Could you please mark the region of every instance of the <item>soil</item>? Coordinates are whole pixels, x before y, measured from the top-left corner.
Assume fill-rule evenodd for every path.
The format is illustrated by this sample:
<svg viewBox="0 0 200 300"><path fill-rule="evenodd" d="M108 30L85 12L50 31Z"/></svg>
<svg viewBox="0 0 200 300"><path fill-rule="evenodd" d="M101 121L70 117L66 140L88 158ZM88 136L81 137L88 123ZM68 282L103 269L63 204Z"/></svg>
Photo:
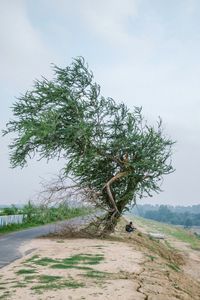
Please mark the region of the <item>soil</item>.
<svg viewBox="0 0 200 300"><path fill-rule="evenodd" d="M23 300L35 299L40 300L52 299L61 300L85 300L101 299L148 300L200 300L200 269L199 265L200 259L200 252L190 249L187 244L184 244L174 239L170 241L174 248L169 248L162 242L151 240L145 233L144 227L140 232L140 228L132 234L128 234L124 233L124 226L125 222L123 219L115 233L108 239L91 239L81 238L72 239L49 238L35 239L30 242L25 243L19 250L26 256L1 269L0 286L0 299ZM45 258L52 259L52 265L55 260L62 261L74 257L81 257L81 255L101 259L93 264L88 261L81 261L79 265L63 269L51 267L51 262L43 265L33 263ZM63 287L56 284L56 280L45 285L43 281L39 288L35 288L39 285L37 281L42 275L49 276L60 276L61 280L74 282L74 286ZM21 270L28 270L34 270L33 274L19 274Z"/></svg>

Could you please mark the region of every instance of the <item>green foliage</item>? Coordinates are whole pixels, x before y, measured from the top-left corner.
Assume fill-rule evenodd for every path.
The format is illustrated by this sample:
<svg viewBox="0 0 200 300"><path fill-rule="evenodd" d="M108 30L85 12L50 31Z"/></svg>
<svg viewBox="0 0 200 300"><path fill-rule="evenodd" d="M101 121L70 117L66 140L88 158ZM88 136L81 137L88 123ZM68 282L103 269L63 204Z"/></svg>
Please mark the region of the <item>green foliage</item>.
<svg viewBox="0 0 200 300"><path fill-rule="evenodd" d="M66 157L66 162L64 168L64 173L66 177L70 175L80 186L98 194L98 204L120 213L138 196L142 197L145 193L150 196L152 191L159 192L162 176L173 172L170 159L173 142L163 134L161 119L155 127L147 124L143 117L141 108L135 107L132 113L124 103L117 103L111 98L102 97L100 87L93 79L93 75L82 57L73 60L71 66L64 68L54 67L54 78L50 80L43 78L35 81L33 90L28 91L17 100L13 106L14 119L9 121L3 134L12 133L18 134L10 146L11 152L11 163L13 167L27 165L28 159L35 156L48 159ZM107 184L108 189L104 188Z"/></svg>
<svg viewBox="0 0 200 300"><path fill-rule="evenodd" d="M4 208L0 211L0 215L12 215L21 214L21 212L16 206L12 204L10 207L6 207Z"/></svg>
<svg viewBox="0 0 200 300"><path fill-rule="evenodd" d="M192 220L190 218L186 218L186 219L184 223L185 228L190 228L193 224Z"/></svg>
<svg viewBox="0 0 200 300"><path fill-rule="evenodd" d="M19 275L23 274L27 274L36 273L36 270L32 269L21 269L19 270L15 273Z"/></svg>
<svg viewBox="0 0 200 300"><path fill-rule="evenodd" d="M62 203L56 207L50 207L42 205L36 205L29 201L27 205L20 209L21 213L24 215L23 222L22 224L9 224L5 226L0 227L0 233L6 233L23 229L36 226L50 223L58 221L66 220L71 218L80 216L85 215L91 212L91 210L87 208L82 207L72 208L68 207L67 205Z"/></svg>
<svg viewBox="0 0 200 300"><path fill-rule="evenodd" d="M50 223L55 221L59 221L78 216L79 215L86 213L88 211L89 213L89 209L81 207L73 208L70 207L64 203L59 204L57 207L49 207L45 205L36 205L29 201L27 205L24 206L23 210L24 218L25 222L30 223L39 224L43 224Z"/></svg>
<svg viewBox="0 0 200 300"><path fill-rule="evenodd" d="M134 222L142 226L144 225L148 227L151 232L152 229L159 232L175 238L185 243L188 243L191 247L191 248L196 250L200 250L200 241L198 238L198 237L184 229L175 227L175 226L170 225L162 223L156 221L152 221L145 219L137 217L134 217Z"/></svg>

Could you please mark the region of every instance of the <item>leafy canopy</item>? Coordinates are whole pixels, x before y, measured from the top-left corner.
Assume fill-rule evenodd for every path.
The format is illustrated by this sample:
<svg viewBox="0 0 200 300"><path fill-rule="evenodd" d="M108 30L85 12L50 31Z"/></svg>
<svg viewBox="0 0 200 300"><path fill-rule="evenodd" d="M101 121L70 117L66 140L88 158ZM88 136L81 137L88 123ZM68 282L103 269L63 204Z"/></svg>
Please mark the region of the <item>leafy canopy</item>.
<svg viewBox="0 0 200 300"><path fill-rule="evenodd" d="M11 163L13 167L27 165L27 158L31 158L36 154L41 158L50 159L64 157L66 161L64 168L65 176L71 175L83 188L88 188L98 193L98 201L107 207L122 210L134 199L136 195L151 194L151 191L160 191L160 181L164 175L173 171L170 158L173 142L163 134L161 121L159 120L156 127L147 124L142 115L141 108L135 107L132 113L124 103L117 104L112 98L106 98L101 95L100 86L94 82L93 75L82 57L73 60L72 64L65 68L54 66L54 78L50 80L43 78L35 81L34 88L18 98L13 107L14 119L8 122L4 135L13 132L18 134L10 146L11 152Z"/></svg>

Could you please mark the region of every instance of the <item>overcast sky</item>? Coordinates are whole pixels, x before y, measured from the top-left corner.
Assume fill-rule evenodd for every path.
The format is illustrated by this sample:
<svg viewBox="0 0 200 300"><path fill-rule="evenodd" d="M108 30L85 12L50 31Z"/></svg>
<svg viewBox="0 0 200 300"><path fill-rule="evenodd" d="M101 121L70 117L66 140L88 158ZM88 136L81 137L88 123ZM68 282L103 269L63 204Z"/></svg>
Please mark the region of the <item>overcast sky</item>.
<svg viewBox="0 0 200 300"><path fill-rule="evenodd" d="M165 177L162 187L164 191L150 199L144 199L141 203L184 205L200 204L199 188L200 172L200 0L194 0L83 0L0 0L0 129L5 128L5 124L12 116L11 106L17 96L31 88L34 79L43 75L52 78L51 62L63 67L71 63L72 57L84 56L95 76L95 80L101 85L103 95L112 97L117 101L124 101L130 109L136 106L142 106L146 118L151 122L156 122L158 115L162 117L166 133L177 142L174 148L173 162L176 172ZM51 178L52 174L56 174L61 167L63 162L30 161L27 168L10 169L8 150L9 137L0 138L0 204L22 203L34 198L35 192L40 189L41 178Z"/></svg>

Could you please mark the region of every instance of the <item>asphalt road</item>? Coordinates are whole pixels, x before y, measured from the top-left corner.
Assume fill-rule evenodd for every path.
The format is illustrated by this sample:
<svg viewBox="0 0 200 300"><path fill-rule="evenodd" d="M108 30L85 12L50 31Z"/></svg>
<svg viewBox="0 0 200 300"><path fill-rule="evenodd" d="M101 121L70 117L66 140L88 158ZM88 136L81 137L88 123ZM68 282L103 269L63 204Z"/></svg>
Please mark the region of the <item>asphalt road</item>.
<svg viewBox="0 0 200 300"><path fill-rule="evenodd" d="M67 224L71 226L80 226L89 222L94 216L85 216L83 217L77 217L69 220L41 226L28 229L0 236L0 268L4 267L4 266L9 264L15 260L21 258L22 254L19 252L19 248L21 244L27 241L47 234L56 232L62 229L62 227L66 225Z"/></svg>

